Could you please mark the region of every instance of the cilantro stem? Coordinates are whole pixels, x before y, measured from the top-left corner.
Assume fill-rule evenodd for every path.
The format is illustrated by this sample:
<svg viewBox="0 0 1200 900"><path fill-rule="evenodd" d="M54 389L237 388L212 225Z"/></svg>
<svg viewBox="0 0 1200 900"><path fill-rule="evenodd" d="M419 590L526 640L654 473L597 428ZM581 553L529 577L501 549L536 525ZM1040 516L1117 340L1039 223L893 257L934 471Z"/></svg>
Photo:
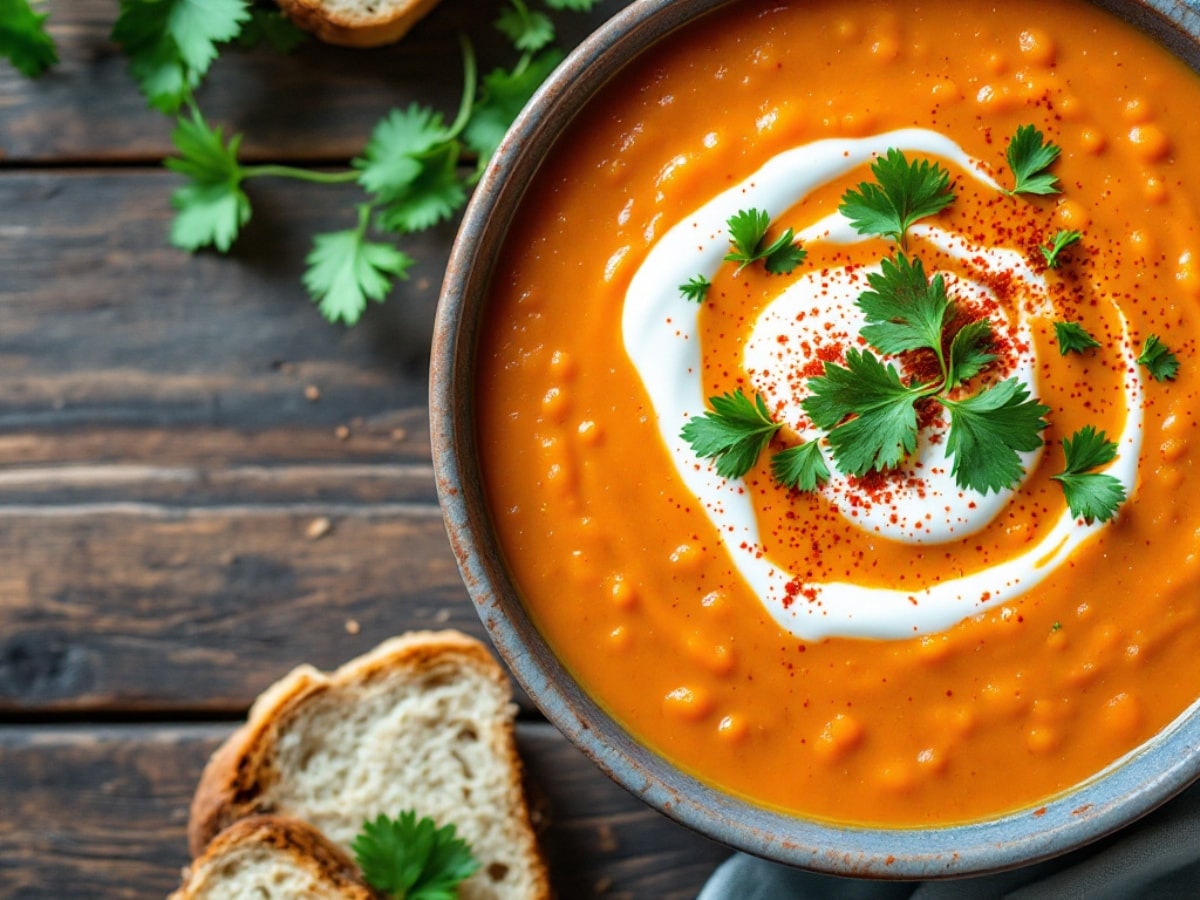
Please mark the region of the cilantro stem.
<svg viewBox="0 0 1200 900"><path fill-rule="evenodd" d="M448 131L447 138L457 137L469 121L474 104L477 78L476 62L473 46L468 38L460 33L459 37L462 51L464 86L461 102L456 118L451 125Z"/></svg>
<svg viewBox="0 0 1200 900"><path fill-rule="evenodd" d="M275 176L322 184L338 184L354 182L359 178L359 172L353 169L334 172L324 172L305 169L286 165L266 164L262 165L242 167L242 178Z"/></svg>

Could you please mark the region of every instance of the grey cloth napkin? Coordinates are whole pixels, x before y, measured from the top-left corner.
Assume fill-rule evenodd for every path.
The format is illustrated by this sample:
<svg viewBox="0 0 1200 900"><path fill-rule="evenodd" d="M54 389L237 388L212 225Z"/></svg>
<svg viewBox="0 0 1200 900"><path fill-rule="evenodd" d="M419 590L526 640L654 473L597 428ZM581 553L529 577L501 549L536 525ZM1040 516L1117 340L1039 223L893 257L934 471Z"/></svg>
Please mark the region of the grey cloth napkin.
<svg viewBox="0 0 1200 900"><path fill-rule="evenodd" d="M1053 860L992 875L936 882L883 882L833 877L801 871L737 853L718 868L696 900L909 900L1000 900L1128 900L1132 898L1200 898L1200 783L1154 812L1115 835Z"/></svg>

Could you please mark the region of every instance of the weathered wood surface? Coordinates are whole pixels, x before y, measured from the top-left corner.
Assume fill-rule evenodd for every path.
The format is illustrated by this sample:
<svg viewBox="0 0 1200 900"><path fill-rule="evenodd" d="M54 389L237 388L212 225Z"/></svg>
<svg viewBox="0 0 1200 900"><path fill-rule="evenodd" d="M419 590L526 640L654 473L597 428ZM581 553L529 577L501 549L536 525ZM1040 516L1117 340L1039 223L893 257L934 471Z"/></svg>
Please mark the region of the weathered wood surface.
<svg viewBox="0 0 1200 900"><path fill-rule="evenodd" d="M0 727L0 898L159 898L178 885L180 868L187 863L185 827L192 790L206 758L229 730L230 725ZM544 836L554 883L563 900L654 898L658 900L686 900L694 896L725 851L667 820L592 771L580 754L547 724L521 724L519 744L538 791L546 800L549 824Z"/></svg>
<svg viewBox="0 0 1200 900"><path fill-rule="evenodd" d="M415 28L408 39L395 46L366 51L326 47L312 41L284 57L268 47L228 49L215 64L198 98L209 119L247 133L243 148L245 160L344 160L360 153L372 126L391 106L405 106L414 101L431 104L452 118L461 93L460 32L472 39L482 68L511 64L516 59L502 37L491 27L500 5L469 0L446 0ZM108 38L117 13L117 0L45 0L43 8L51 12L50 29L59 45L61 64L33 83L0 66L0 164L123 162L156 160L169 152L170 119L148 109L126 71L125 59ZM556 14L561 46L573 46L609 14L625 4L619 0L605 0L592 15Z"/></svg>

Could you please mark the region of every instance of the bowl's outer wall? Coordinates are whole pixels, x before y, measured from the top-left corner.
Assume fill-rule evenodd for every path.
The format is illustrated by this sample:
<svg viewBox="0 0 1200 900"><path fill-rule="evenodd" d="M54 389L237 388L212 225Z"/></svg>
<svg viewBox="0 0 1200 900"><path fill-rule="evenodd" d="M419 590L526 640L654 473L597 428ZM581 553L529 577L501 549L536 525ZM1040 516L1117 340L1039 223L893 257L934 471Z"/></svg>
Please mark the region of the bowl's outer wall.
<svg viewBox="0 0 1200 900"><path fill-rule="evenodd" d="M927 829L876 829L817 822L765 809L719 791L685 774L632 738L578 686L533 625L509 577L486 505L477 453L473 395L478 335L491 277L515 211L546 154L592 96L629 61L673 30L731 0L638 0L618 14L571 55L539 91L498 149L466 212L448 267L435 325L431 379L431 427L435 473L449 536L465 581L486 629L522 686L553 723L617 782L675 820L733 847L778 861L836 875L920 879L994 872L1054 856L1106 835L1160 805L1200 776L1200 715L1185 716L1151 743L1101 777L1035 810L1022 810L992 821ZM1151 35L1200 73L1200 0L1092 1Z"/></svg>

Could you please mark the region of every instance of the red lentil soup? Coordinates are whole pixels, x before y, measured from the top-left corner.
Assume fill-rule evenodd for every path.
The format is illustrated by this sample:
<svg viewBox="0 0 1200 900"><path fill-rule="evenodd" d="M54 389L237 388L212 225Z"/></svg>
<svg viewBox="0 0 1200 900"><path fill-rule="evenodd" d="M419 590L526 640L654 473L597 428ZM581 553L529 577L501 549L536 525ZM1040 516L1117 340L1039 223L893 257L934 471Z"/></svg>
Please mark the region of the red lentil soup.
<svg viewBox="0 0 1200 900"><path fill-rule="evenodd" d="M700 779L768 807L839 822L905 825L963 822L1035 804L1098 773L1165 727L1200 697L1200 436L1197 432L1197 320L1200 298L1200 79L1156 44L1100 10L1082 2L771 2L741 2L704 18L662 42L608 85L570 129L528 191L495 274L479 351L476 411L486 494L507 563L536 626L586 690L640 740ZM974 161L967 168L934 154L953 174L956 198L933 222L980 245L1013 251L1043 280L1051 313L1027 316L1037 397L1049 408L1046 445L1028 477L988 523L965 537L918 545L879 536L824 497L784 490L772 481L766 453L742 481L775 564L802 577L788 602L805 604L804 579L853 581L867 588L908 588L982 572L1044 538L1067 507L1052 474L1063 470L1063 439L1088 424L1113 436L1132 426L1125 398L1131 358L1150 334L1159 335L1181 362L1173 381L1142 377L1136 481L1115 519L1089 532L1033 586L911 637L808 636L783 626L732 559L732 547L672 461L653 400L627 349L622 316L634 276L669 229L786 151L829 139L851 142L912 127L945 135ZM797 279L877 261L891 246L883 238L850 244L808 241L809 257L789 276L724 263L696 314L703 397L754 386L743 357L760 312ZM1030 123L1061 147L1059 195L1012 197L977 180L968 169L1008 186L1005 151L1017 128ZM781 225L811 223L834 212L845 190L872 177L866 161L770 215ZM1060 354L1052 321L1078 321L1104 345L1084 353ZM1055 269L1038 252L1061 228L1083 233ZM926 246L926 264L954 272L965 264Z"/></svg>

